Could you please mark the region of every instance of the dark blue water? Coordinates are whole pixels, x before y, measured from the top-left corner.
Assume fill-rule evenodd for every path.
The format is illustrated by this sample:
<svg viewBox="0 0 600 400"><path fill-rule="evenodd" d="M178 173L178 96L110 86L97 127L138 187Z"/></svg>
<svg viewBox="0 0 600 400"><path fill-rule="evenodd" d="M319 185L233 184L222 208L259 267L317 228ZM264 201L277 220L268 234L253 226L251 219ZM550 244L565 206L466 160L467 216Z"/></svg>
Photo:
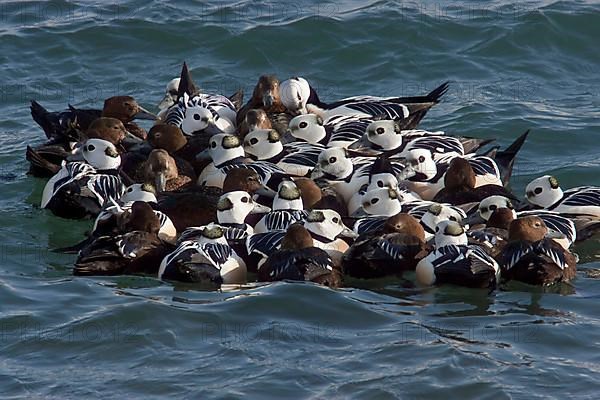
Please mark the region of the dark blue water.
<svg viewBox="0 0 600 400"><path fill-rule="evenodd" d="M203 292L142 277L72 278L72 257L50 253L47 249L76 243L90 223L65 221L37 208L45 181L26 176L25 145L42 143L45 138L29 117L28 102L33 97L52 110L70 104L100 106L104 97L131 93L150 109L161 99L166 82L177 75L185 59L204 91L230 94L242 87L248 95L260 73L274 73L283 79L297 74L308 78L326 101L350 95L409 95L425 93L448 79L453 83L443 102L429 113L421 126L469 136L496 137L503 147L527 129L533 130L514 169L513 188L520 194L528 180L545 173L555 174L565 188L583 184L600 185L599 145L600 131L600 55L596 41L600 34L600 5L584 1L477 2L376 1L265 3L127 0L116 2L84 1L0 2L0 111L0 241L0 398L97 398L102 397L171 398L497 398L599 397L600 283L593 278L599 246L596 240L576 249L583 261L574 284L546 292L515 284L495 293L451 287L424 290L408 289L393 281L349 282L352 288L332 290L308 284L284 283L219 292Z"/></svg>

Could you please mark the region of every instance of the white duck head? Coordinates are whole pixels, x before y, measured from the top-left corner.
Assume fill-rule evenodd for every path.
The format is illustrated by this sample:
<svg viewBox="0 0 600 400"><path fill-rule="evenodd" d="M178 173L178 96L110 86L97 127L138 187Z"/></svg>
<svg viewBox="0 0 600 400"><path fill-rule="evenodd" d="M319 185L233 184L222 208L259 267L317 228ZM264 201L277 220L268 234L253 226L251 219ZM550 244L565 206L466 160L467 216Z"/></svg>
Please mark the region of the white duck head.
<svg viewBox="0 0 600 400"><path fill-rule="evenodd" d="M321 140L326 137L326 130L324 126L324 121L321 116L314 114L305 114L303 115L298 115L291 120L289 124L289 133L295 138L314 144L318 143Z"/></svg>
<svg viewBox="0 0 600 400"><path fill-rule="evenodd" d="M426 229L426 236L428 233L427 231L433 232L438 224L443 221L451 221L461 223L466 216L464 212L457 207L436 203L432 203L422 217L421 222Z"/></svg>
<svg viewBox="0 0 600 400"><path fill-rule="evenodd" d="M284 106L293 114L307 114L306 105L310 95L311 89L307 80L301 77L293 77L280 83L279 88L279 95Z"/></svg>
<svg viewBox="0 0 600 400"><path fill-rule="evenodd" d="M498 209L503 208L507 208L512 210L513 216L515 220L517 216L512 203L509 199L503 196L496 195L494 196L490 196L481 201L478 207L478 212L483 220L488 221L492 214Z"/></svg>
<svg viewBox="0 0 600 400"><path fill-rule="evenodd" d="M121 158L115 146L110 142L100 139L93 138L95 139L88 139L84 144L81 151L86 162L99 170L104 170L117 169L121 163Z"/></svg>
<svg viewBox="0 0 600 400"><path fill-rule="evenodd" d="M280 154L283 150L283 145L279 134L276 130L270 129L258 129L248 133L244 139L244 149L247 155L256 160L268 160Z"/></svg>
<svg viewBox="0 0 600 400"><path fill-rule="evenodd" d="M312 210L308 215L304 225L310 232L326 238L330 240L335 240L338 236L355 237L358 235L343 224L341 216L335 211L327 209L321 210Z"/></svg>
<svg viewBox="0 0 600 400"><path fill-rule="evenodd" d="M215 166L219 166L236 158L244 157L245 153L240 140L237 136L228 134L216 134L211 137L209 141L209 147L206 151L215 165Z"/></svg>
<svg viewBox="0 0 600 400"><path fill-rule="evenodd" d="M412 149L402 153L406 160L406 167L399 176L403 179L408 179L418 173L423 175L422 176L427 180L434 178L437 174L437 166L430 151L426 149Z"/></svg>
<svg viewBox="0 0 600 400"><path fill-rule="evenodd" d="M367 126L366 131L362 138L349 147L352 148L357 148L366 147L386 151L393 150L401 147L403 143L403 139L400 128L397 122L392 120L379 120L373 122Z"/></svg>
<svg viewBox="0 0 600 400"><path fill-rule="evenodd" d="M362 196L361 207L352 216L368 215L385 216L389 217L397 214L402 211L402 207L403 199L397 190L389 188L378 188L368 191Z"/></svg>
<svg viewBox="0 0 600 400"><path fill-rule="evenodd" d="M303 210L303 203L300 190L294 182L290 180L286 180L279 183L278 190L273 201L273 210Z"/></svg>
<svg viewBox="0 0 600 400"><path fill-rule="evenodd" d="M252 196L248 193L244 191L234 191L223 194L220 198L217 204L217 218L220 224L242 224L247 216L252 213L266 213L270 211L270 208L259 204L253 201Z"/></svg>
<svg viewBox="0 0 600 400"><path fill-rule="evenodd" d="M435 228L435 247L438 248L443 246L454 245L467 245L468 241L467 236L465 230L458 222L446 220L447 221L440 221Z"/></svg>
<svg viewBox="0 0 600 400"><path fill-rule="evenodd" d="M179 76L168 82L166 86L165 93L164 97L158 105L158 107L161 111L167 109L173 105L177 101L178 91L180 80Z"/></svg>
<svg viewBox="0 0 600 400"><path fill-rule="evenodd" d="M119 199L120 202L124 203L129 203L137 201L150 202L157 203L156 191L152 185L146 183L144 184L136 183L131 185L130 185Z"/></svg>
<svg viewBox="0 0 600 400"><path fill-rule="evenodd" d="M525 191L528 202L535 206L547 208L558 202L563 196L563 192L559 185L558 181L555 177L548 175L543 176L533 180L527 185Z"/></svg>
<svg viewBox="0 0 600 400"><path fill-rule="evenodd" d="M317 164L311 173L311 178L314 179L324 178L332 181L343 180L352 174L354 166L345 149L340 147L334 147L323 150L319 155Z"/></svg>

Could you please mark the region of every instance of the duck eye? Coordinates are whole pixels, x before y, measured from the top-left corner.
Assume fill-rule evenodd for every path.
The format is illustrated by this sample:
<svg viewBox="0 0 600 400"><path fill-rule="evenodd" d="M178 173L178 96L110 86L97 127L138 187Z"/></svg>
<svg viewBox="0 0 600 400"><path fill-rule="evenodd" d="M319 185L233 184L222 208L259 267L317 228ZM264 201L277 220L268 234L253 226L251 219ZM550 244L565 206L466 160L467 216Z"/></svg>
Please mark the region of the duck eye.
<svg viewBox="0 0 600 400"><path fill-rule="evenodd" d="M336 224L339 223L339 219L336 217L335 216L332 220L332 222Z"/></svg>
<svg viewBox="0 0 600 400"><path fill-rule="evenodd" d="M419 163L423 163L425 161L425 157L423 156L419 156L418 161L419 159Z"/></svg>
<svg viewBox="0 0 600 400"><path fill-rule="evenodd" d="M90 151L91 152L95 150L95 146L91 144L87 146L87 151Z"/></svg>
<svg viewBox="0 0 600 400"><path fill-rule="evenodd" d="M242 199L241 197L241 202L246 203L250 202L249 201L249 198L247 197L243 197Z"/></svg>
<svg viewBox="0 0 600 400"><path fill-rule="evenodd" d="M543 190L541 187L538 187L534 189L534 193L537 195L541 194Z"/></svg>
<svg viewBox="0 0 600 400"><path fill-rule="evenodd" d="M202 117L198 114L194 114L193 116L194 120L200 120L201 118Z"/></svg>
<svg viewBox="0 0 600 400"><path fill-rule="evenodd" d="M308 123L306 122L300 122L299 125L300 128L303 129L307 127L308 125Z"/></svg>
<svg viewBox="0 0 600 400"><path fill-rule="evenodd" d="M378 187L379 187L383 188L384 186L383 181L378 181L377 183Z"/></svg>
<svg viewBox="0 0 600 400"><path fill-rule="evenodd" d="M216 142L213 141L211 144L212 149L213 148L216 148L217 146Z"/></svg>
<svg viewBox="0 0 600 400"><path fill-rule="evenodd" d="M133 187L132 189L131 187L127 189L127 192L130 193L133 191Z"/></svg>
<svg viewBox="0 0 600 400"><path fill-rule="evenodd" d="M373 204L373 205L377 203L379 200L378 198L375 198L371 200L371 204Z"/></svg>
<svg viewBox="0 0 600 400"><path fill-rule="evenodd" d="M337 160L337 158L335 157L330 157L329 159L329 163L332 164L336 162Z"/></svg>
<svg viewBox="0 0 600 400"><path fill-rule="evenodd" d="M385 131L386 130L382 127L380 127L376 129L377 134L383 134Z"/></svg>
<svg viewBox="0 0 600 400"><path fill-rule="evenodd" d="M498 208L497 207L496 205L492 205L488 208L492 211L494 211Z"/></svg>
<svg viewBox="0 0 600 400"><path fill-rule="evenodd" d="M438 232L440 231L440 228L438 227L436 227L435 231Z"/></svg>
<svg viewBox="0 0 600 400"><path fill-rule="evenodd" d="M258 139L257 138L254 138L250 139L249 143L252 145L254 145L258 143Z"/></svg>
<svg viewBox="0 0 600 400"><path fill-rule="evenodd" d="M450 216L449 219L450 221L457 222L457 218L453 216Z"/></svg>

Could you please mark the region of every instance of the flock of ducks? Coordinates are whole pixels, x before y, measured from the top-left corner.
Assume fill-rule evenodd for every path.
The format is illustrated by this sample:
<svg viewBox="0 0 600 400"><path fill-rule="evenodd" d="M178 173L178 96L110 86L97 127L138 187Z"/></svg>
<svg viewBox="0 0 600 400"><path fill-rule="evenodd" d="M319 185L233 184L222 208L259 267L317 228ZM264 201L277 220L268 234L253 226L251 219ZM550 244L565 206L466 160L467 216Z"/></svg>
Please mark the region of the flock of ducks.
<svg viewBox="0 0 600 400"><path fill-rule="evenodd" d="M57 251L78 253L73 271L75 275L151 274L163 280L185 282L211 287L253 281L302 280L339 288L347 277L363 279L399 276L411 270L417 285L450 284L494 290L501 281L515 280L539 286L568 281L575 277L577 257L569 250L573 244L594 234L600 221L600 188L589 186L563 190L554 176L541 176L527 185L524 200L510 191L508 186L515 157L528 136L527 131L506 149L487 146L493 141L417 129L417 125L449 88L446 82L425 96L391 97L356 96L325 104L304 77L293 77L282 82L272 75L260 76L249 101L244 104L241 91L230 97L200 92L184 62L180 77L169 82L156 115L142 108L132 96L117 96L106 99L101 110L70 107L61 112L50 112L33 100L30 108L34 120L44 130L48 142L34 148L28 146L26 155L32 175L49 178L43 190L41 206L62 218L94 218L94 225L83 242ZM135 122L141 118L155 121L148 133Z"/></svg>

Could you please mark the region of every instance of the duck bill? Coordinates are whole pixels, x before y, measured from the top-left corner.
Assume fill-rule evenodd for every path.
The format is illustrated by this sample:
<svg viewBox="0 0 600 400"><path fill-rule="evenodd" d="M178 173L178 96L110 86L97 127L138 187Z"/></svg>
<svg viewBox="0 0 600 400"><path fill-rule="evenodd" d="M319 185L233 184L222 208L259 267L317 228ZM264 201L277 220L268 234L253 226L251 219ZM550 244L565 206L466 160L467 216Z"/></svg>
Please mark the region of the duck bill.
<svg viewBox="0 0 600 400"><path fill-rule="evenodd" d="M369 215L368 214L364 209L362 206L359 208L350 215L350 217L355 218L365 217Z"/></svg>
<svg viewBox="0 0 600 400"><path fill-rule="evenodd" d="M73 149L72 154L68 155L65 159L69 162L74 161L84 161L83 152L83 146L78 146Z"/></svg>
<svg viewBox="0 0 600 400"><path fill-rule="evenodd" d="M207 161L212 160L211 156L210 155L209 149L205 149L196 155L196 158L195 156L196 161Z"/></svg>
<svg viewBox="0 0 600 400"><path fill-rule="evenodd" d="M519 212L520 211L528 211L537 209L536 207L527 201L527 199L524 199L526 200L521 202L515 207L515 211Z"/></svg>
<svg viewBox="0 0 600 400"><path fill-rule="evenodd" d="M317 164L310 173L310 178L314 180L319 179L324 177L325 175L324 171L322 169L319 164Z"/></svg>
<svg viewBox="0 0 600 400"><path fill-rule="evenodd" d="M566 239L566 235L558 231L552 230L550 228L545 236L547 238L558 240Z"/></svg>
<svg viewBox="0 0 600 400"><path fill-rule="evenodd" d="M264 196L270 198L274 198L276 194L276 192L267 187L263 186L264 187L259 188L255 193L260 196Z"/></svg>
<svg viewBox="0 0 600 400"><path fill-rule="evenodd" d="M463 227L466 226L471 226L483 224L486 224L486 220L482 218L478 212L475 212L475 213L462 220L461 224Z"/></svg>
<svg viewBox="0 0 600 400"><path fill-rule="evenodd" d="M164 173L165 172L160 172L156 175L154 184L158 193L162 193L162 192L166 191L166 177Z"/></svg>
<svg viewBox="0 0 600 400"><path fill-rule="evenodd" d="M357 238L359 235L347 227L344 227L344 228L340 234L339 236L343 237L352 238Z"/></svg>
<svg viewBox="0 0 600 400"><path fill-rule="evenodd" d="M153 113L152 113L140 106L138 112L134 115L134 119L152 120L156 120L159 119L157 115Z"/></svg>
<svg viewBox="0 0 600 400"><path fill-rule="evenodd" d="M296 139L293 135L291 131L288 128L281 138L282 145L283 144L291 143L296 141Z"/></svg>
<svg viewBox="0 0 600 400"><path fill-rule="evenodd" d="M263 102L264 106L268 108L273 106L274 102L274 96L270 93L268 93L263 96Z"/></svg>
<svg viewBox="0 0 600 400"><path fill-rule="evenodd" d="M270 212L271 210L269 207L262 205L258 203L254 202L254 207L250 212L250 214L264 214Z"/></svg>
<svg viewBox="0 0 600 400"><path fill-rule="evenodd" d="M370 143L368 139L367 135L363 135L362 137L350 145L349 144L348 149L355 150L370 150Z"/></svg>
<svg viewBox="0 0 600 400"><path fill-rule="evenodd" d="M204 129L204 133L205 133L211 136L214 135L224 133L226 133L213 123L209 123L209 125Z"/></svg>

